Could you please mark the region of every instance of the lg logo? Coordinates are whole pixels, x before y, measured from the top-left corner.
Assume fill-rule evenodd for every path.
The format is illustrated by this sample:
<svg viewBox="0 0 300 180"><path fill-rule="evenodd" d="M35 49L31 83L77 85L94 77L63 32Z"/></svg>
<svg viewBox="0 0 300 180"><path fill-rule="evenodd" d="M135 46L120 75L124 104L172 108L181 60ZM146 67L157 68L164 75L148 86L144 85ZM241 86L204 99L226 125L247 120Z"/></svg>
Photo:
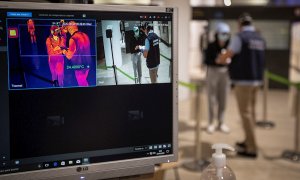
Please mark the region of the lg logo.
<svg viewBox="0 0 300 180"><path fill-rule="evenodd" d="M78 172L88 171L88 167L79 167L76 169L77 171Z"/></svg>

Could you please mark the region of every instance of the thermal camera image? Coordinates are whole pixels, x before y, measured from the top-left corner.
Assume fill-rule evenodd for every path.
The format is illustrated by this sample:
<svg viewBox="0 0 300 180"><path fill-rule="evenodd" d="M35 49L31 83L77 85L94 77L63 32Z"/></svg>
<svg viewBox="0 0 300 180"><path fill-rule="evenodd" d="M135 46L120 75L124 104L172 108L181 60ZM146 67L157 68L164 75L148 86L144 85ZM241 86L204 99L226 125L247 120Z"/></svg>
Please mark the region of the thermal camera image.
<svg viewBox="0 0 300 180"><path fill-rule="evenodd" d="M74 87L87 87L96 85L96 24L94 20L59 19L29 19L22 18L18 19L7 19L8 46L9 80L10 89L30 89L51 88Z"/></svg>
<svg viewBox="0 0 300 180"><path fill-rule="evenodd" d="M50 29L51 34L49 36L46 40L46 44L48 56L48 61L51 74L52 78L52 81L56 83L61 87L63 87L64 83L64 63L63 48L66 48L66 33L60 29L57 25L52 25Z"/></svg>
<svg viewBox="0 0 300 180"><path fill-rule="evenodd" d="M35 29L34 22L32 19L29 19L27 22L28 29L28 33L30 34L31 39L31 43L36 43Z"/></svg>

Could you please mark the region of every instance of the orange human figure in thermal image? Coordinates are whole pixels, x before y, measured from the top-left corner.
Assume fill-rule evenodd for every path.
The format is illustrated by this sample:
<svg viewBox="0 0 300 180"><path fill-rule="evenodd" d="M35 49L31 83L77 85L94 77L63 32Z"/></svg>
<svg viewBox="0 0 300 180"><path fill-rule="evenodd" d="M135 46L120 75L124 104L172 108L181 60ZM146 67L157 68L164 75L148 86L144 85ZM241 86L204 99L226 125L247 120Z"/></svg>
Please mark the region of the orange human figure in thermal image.
<svg viewBox="0 0 300 180"><path fill-rule="evenodd" d="M66 43L66 39L65 36L61 35L61 31L59 27L57 26L51 26L50 32L52 33L49 36L46 41L46 45L49 58L48 59L50 69L52 77L52 80L55 86L63 87L64 83L64 57L62 53L62 49L64 48Z"/></svg>
<svg viewBox="0 0 300 180"><path fill-rule="evenodd" d="M67 32L71 35L69 42L69 46L68 49L63 49L63 54L65 54L66 58L71 61L75 68L75 74L78 85L79 86L89 86L87 79L89 73L91 60L90 41L88 35L83 32L79 31L77 23L74 21L70 21L66 27Z"/></svg>
<svg viewBox="0 0 300 180"><path fill-rule="evenodd" d="M28 31L30 35L31 39L31 43L34 44L32 43L36 43L36 41L35 28L34 21L31 19L30 18L27 22Z"/></svg>

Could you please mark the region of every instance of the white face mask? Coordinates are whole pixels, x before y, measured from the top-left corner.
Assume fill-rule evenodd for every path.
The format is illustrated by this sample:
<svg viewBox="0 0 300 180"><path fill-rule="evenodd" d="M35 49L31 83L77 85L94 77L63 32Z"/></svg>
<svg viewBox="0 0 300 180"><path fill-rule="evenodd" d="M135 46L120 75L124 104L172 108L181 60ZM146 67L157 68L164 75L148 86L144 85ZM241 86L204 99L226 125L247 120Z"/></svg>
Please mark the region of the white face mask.
<svg viewBox="0 0 300 180"><path fill-rule="evenodd" d="M227 42L225 41L229 40L230 37L229 34L225 33L219 33L218 36L218 40L220 41Z"/></svg>
<svg viewBox="0 0 300 180"><path fill-rule="evenodd" d="M136 26L133 31L134 31L134 35L135 37L139 37L139 30Z"/></svg>
<svg viewBox="0 0 300 180"><path fill-rule="evenodd" d="M136 37L140 36L139 35L139 31L136 31L135 34Z"/></svg>

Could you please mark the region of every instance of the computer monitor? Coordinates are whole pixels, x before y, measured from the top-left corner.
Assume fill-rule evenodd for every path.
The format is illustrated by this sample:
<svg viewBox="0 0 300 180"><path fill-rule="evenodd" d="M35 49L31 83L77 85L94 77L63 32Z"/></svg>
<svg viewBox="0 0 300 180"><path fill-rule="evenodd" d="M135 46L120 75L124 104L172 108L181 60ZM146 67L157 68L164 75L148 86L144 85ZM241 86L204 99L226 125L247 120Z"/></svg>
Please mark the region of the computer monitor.
<svg viewBox="0 0 300 180"><path fill-rule="evenodd" d="M133 175L153 171L154 164L175 161L177 157L177 8L160 7L87 5L72 4L44 4L0 2L0 156L0 180L25 179L98 179Z"/></svg>

